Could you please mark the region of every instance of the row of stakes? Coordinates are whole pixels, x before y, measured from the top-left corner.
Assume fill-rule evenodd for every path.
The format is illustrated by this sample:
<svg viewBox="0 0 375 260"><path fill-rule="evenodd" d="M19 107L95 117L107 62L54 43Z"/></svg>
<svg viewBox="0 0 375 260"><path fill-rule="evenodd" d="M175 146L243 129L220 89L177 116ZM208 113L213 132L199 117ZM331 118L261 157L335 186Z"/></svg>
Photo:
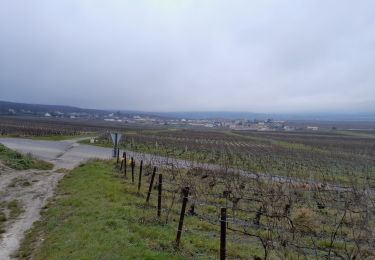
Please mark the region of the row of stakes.
<svg viewBox="0 0 375 260"><path fill-rule="evenodd" d="M179 248L182 233L185 214L188 201L189 191L189 187L184 187L182 191L183 198L178 227L175 242L175 247ZM224 260L226 257L226 231L227 227L226 222L227 216L226 212L226 208L221 208L220 221L220 260ZM162 174L158 174L158 196L157 211L157 215L160 219L161 213L162 191L162 185L163 183L162 178ZM155 166L153 169L146 199L146 203L148 203L150 199L151 194L157 169ZM120 165L120 171L123 171L125 178L127 175L127 169L126 165L127 159L126 152L123 152L123 158ZM141 160L140 163L138 185L138 192L140 192L142 180L142 176L143 160ZM135 160L131 156L130 163L131 169L132 183L134 183ZM120 162L119 153L120 151L118 147L117 154L117 166Z"/></svg>

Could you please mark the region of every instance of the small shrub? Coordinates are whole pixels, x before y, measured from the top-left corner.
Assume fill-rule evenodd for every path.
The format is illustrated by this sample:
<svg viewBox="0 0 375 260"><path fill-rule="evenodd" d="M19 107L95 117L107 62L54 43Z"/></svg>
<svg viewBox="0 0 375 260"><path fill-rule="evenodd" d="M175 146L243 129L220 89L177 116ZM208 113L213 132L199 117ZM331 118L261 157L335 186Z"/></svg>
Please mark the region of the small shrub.
<svg viewBox="0 0 375 260"><path fill-rule="evenodd" d="M0 160L4 162L5 165L13 169L18 170L24 170L33 168L34 169L49 170L53 168L53 164L34 158L31 154L23 155L20 153L16 151L14 151L0 144Z"/></svg>

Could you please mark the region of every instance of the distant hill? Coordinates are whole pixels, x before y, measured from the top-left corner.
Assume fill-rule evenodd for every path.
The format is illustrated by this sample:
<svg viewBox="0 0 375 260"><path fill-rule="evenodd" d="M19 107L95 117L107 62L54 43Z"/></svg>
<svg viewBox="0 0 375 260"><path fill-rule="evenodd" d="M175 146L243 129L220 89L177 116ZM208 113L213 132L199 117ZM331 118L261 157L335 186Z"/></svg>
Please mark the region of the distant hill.
<svg viewBox="0 0 375 260"><path fill-rule="evenodd" d="M108 114L108 111L103 110L89 109L75 107L71 106L55 105L31 104L11 102L5 101L0 101L0 115L43 115L46 113L50 113L57 112L66 114L75 113L97 114L101 115Z"/></svg>
<svg viewBox="0 0 375 260"><path fill-rule="evenodd" d="M3 101L0 101L0 115L33 116L44 116L47 114L57 117L68 117L71 115L76 115L80 117L91 118L101 118L113 113L115 117L116 116L128 117L130 118L137 115L140 116L146 116L156 118L162 118L162 116L156 115L152 113L143 112L135 111L129 111L107 110L93 109L81 108L72 106L58 105L32 104Z"/></svg>
<svg viewBox="0 0 375 260"><path fill-rule="evenodd" d="M279 114L254 113L250 112L205 111L197 112L152 112L125 110L120 111L116 110L105 110L81 108L78 107L59 105L30 104L4 101L0 101L0 115L44 116L48 113L54 116L64 115L64 117L71 115L78 114L84 117L103 117L111 113L112 113L131 118L136 115L139 116L160 119L194 119L192 120L207 119L214 120L227 119L232 120L236 119L255 120L253 119L262 120L273 119L273 120L296 121L302 120L317 121L368 121L375 122L375 113L301 113Z"/></svg>

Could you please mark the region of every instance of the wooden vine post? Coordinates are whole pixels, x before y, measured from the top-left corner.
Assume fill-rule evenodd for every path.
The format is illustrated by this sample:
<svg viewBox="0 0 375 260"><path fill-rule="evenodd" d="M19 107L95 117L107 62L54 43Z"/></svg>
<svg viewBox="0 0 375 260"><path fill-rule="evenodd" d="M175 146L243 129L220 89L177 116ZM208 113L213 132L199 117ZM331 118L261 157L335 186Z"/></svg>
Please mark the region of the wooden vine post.
<svg viewBox="0 0 375 260"><path fill-rule="evenodd" d="M155 168L154 166L153 171L151 178L149 187L147 196L146 201L146 203L148 203L150 198L151 193L153 185L156 172L156 166Z"/></svg>
<svg viewBox="0 0 375 260"><path fill-rule="evenodd" d="M124 177L126 177L127 173L127 158L126 153L125 151L123 155L124 159Z"/></svg>
<svg viewBox="0 0 375 260"><path fill-rule="evenodd" d="M133 157L131 157L131 171L132 179L132 183L134 183L134 172L135 162Z"/></svg>
<svg viewBox="0 0 375 260"><path fill-rule="evenodd" d="M221 225L220 234L220 260L225 260L226 258L226 218L227 220L226 212L226 208L221 208L221 214L220 221Z"/></svg>
<svg viewBox="0 0 375 260"><path fill-rule="evenodd" d="M162 174L159 174L158 191L158 200L157 211L157 215L160 219L161 214L161 210L162 194Z"/></svg>
<svg viewBox="0 0 375 260"><path fill-rule="evenodd" d="M189 187L185 187L182 192L183 194L183 198L181 210L180 215L179 223L178 227L177 232L175 243L176 248L180 247L179 246L182 232L184 219L186 208L188 200L189 191Z"/></svg>
<svg viewBox="0 0 375 260"><path fill-rule="evenodd" d="M139 175L138 184L138 192L140 192L141 184L142 172L143 164L143 160L141 160L140 165Z"/></svg>

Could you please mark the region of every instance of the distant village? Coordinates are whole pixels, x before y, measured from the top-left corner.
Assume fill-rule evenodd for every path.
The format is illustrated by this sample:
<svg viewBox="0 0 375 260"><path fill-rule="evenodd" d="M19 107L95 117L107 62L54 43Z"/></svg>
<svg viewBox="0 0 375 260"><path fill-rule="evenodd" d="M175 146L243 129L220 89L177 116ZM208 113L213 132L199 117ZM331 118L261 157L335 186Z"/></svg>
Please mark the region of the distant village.
<svg viewBox="0 0 375 260"><path fill-rule="evenodd" d="M124 113L120 112L114 112L105 114L101 113L74 112L64 113L60 111L50 111L52 112L38 113L37 116L47 118L81 119L105 120L103 121L122 124L153 125L159 125L175 127L188 127L195 128L193 127L212 128L224 128L234 130L270 131L289 131L302 130L319 131L319 126L305 126L304 129L296 129L296 127L290 125L285 121L274 120L270 119L262 120L253 119L255 120L241 119L234 120L226 119L202 119L168 118L149 115ZM9 115L36 115L30 111L16 111L13 109L9 109Z"/></svg>

